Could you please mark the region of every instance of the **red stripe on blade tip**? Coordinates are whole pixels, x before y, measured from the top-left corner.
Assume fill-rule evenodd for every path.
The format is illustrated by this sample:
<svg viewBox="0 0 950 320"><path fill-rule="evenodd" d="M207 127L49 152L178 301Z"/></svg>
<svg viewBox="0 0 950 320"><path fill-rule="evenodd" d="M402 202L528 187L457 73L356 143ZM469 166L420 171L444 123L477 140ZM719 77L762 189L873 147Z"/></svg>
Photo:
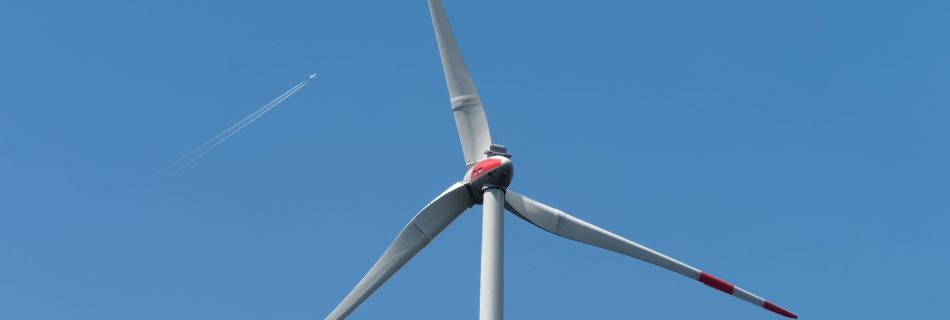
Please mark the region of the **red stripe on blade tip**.
<svg viewBox="0 0 950 320"><path fill-rule="evenodd" d="M776 313L790 318L796 319L799 317L798 316L768 301L766 301L763 306L766 309Z"/></svg>
<svg viewBox="0 0 950 320"><path fill-rule="evenodd" d="M734 285L723 280L713 276L705 272L702 272L698 280L703 283L709 286L729 294L732 294L734 290Z"/></svg>

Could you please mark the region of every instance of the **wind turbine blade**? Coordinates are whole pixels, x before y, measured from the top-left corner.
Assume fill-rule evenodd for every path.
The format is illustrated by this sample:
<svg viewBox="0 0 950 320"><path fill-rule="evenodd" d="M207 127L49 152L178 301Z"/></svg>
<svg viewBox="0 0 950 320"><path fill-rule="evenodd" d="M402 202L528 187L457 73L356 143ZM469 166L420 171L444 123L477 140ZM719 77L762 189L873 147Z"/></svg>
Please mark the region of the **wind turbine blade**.
<svg viewBox="0 0 950 320"><path fill-rule="evenodd" d="M451 104L467 167L486 157L484 152L488 150L491 143L491 138L487 121L481 101L470 75L465 65L444 10L441 0L428 0L429 6L449 94Z"/></svg>
<svg viewBox="0 0 950 320"><path fill-rule="evenodd" d="M506 202L506 209L532 224L544 230L566 238L626 255L661 267L701 282L714 288L784 316L797 319L796 315L762 298L702 271L639 244L631 241L551 207L507 189L505 198Z"/></svg>
<svg viewBox="0 0 950 320"><path fill-rule="evenodd" d="M343 319L348 315L416 254L465 210L474 204L468 193L466 185L459 182L451 186L420 211L403 229L367 273L331 313L325 319Z"/></svg>

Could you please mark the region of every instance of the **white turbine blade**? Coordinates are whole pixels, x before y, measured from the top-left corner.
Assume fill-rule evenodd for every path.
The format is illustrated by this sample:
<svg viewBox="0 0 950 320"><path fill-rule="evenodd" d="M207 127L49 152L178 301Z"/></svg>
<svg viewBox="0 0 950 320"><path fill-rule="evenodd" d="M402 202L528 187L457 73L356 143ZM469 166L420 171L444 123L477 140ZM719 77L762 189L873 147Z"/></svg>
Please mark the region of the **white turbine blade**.
<svg viewBox="0 0 950 320"><path fill-rule="evenodd" d="M474 204L469 195L466 185L459 182L450 187L421 210L403 229L367 273L334 310L325 319L343 319L405 264L437 235L464 211Z"/></svg>
<svg viewBox="0 0 950 320"><path fill-rule="evenodd" d="M699 281L707 285L784 316L797 319L796 315L747 291L653 250L619 236L551 207L512 191L508 190L505 197L507 209L523 219L551 233L573 240L619 253L650 263Z"/></svg>
<svg viewBox="0 0 950 320"><path fill-rule="evenodd" d="M491 138L487 121L480 98L476 90L470 75L465 65L445 13L441 0L429 0L429 5L438 45L453 112L467 167L468 166L486 157L484 152L488 150L491 143Z"/></svg>

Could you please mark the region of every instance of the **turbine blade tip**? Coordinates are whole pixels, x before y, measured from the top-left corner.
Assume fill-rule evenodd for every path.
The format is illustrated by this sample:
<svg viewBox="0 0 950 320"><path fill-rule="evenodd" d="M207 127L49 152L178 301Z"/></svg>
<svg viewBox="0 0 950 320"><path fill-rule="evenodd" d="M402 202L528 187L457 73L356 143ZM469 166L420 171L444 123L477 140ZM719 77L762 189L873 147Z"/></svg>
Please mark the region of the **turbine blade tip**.
<svg viewBox="0 0 950 320"><path fill-rule="evenodd" d="M763 306L766 309L771 311L789 318L796 319L799 317L795 314L775 304L768 301L766 301Z"/></svg>

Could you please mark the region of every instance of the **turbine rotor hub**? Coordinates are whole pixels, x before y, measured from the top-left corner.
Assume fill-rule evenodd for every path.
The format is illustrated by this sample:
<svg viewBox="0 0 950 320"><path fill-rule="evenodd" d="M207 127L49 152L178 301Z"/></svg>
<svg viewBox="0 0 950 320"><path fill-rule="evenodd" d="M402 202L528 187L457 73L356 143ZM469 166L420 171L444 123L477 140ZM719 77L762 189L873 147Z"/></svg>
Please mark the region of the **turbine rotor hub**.
<svg viewBox="0 0 950 320"><path fill-rule="evenodd" d="M477 203L481 203L483 191L488 188L495 188L506 189L511 183L513 176L513 164L505 147L501 145L493 145L485 153L489 157L473 164L467 172L463 181L468 183L471 192Z"/></svg>

